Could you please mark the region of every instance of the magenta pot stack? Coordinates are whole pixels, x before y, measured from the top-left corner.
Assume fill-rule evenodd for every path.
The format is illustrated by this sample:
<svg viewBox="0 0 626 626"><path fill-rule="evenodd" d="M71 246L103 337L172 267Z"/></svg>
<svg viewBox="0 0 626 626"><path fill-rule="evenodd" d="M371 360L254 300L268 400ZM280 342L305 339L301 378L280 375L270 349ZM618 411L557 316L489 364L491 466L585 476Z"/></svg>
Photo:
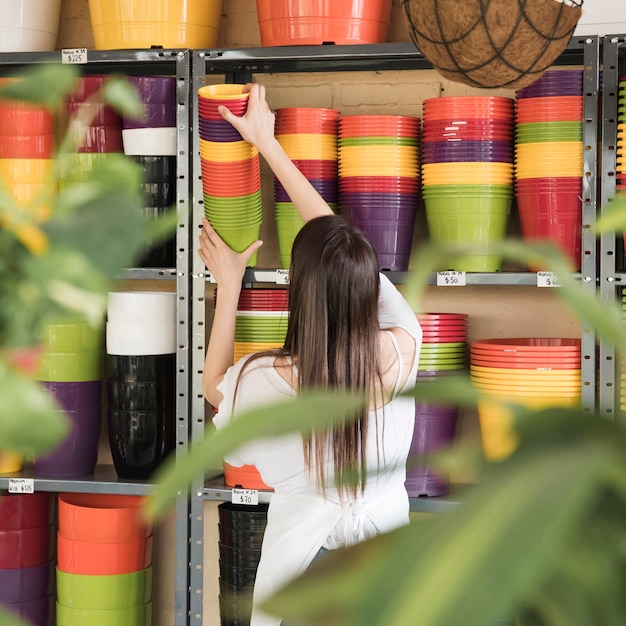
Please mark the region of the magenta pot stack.
<svg viewBox="0 0 626 626"><path fill-rule="evenodd" d="M419 172L419 142L420 118L403 115L356 115L341 117L339 127L339 200L340 212L348 216L353 223L362 230L372 243L377 253L381 270L408 271L416 216L419 202L420 179Z"/></svg>
<svg viewBox="0 0 626 626"><path fill-rule="evenodd" d="M53 598L54 576L54 507L49 493L43 492L28 494L10 494L6 492L0 492L0 605L34 626L48 626L52 624L54 602Z"/></svg>
<svg viewBox="0 0 626 626"><path fill-rule="evenodd" d="M581 264L583 137L583 70L554 70L546 72L534 83L518 92L516 106L515 177L515 193L524 240L531 241L543 240L554 243L570 260L575 270L580 270ZM546 268L532 267L533 271Z"/></svg>
<svg viewBox="0 0 626 626"><path fill-rule="evenodd" d="M338 193L337 183L338 165L337 140L339 117L339 111L327 108L292 107L276 109L275 137L297 167L334 211L337 207ZM290 266L291 248L296 235L304 223L286 191L280 182L274 177L274 205L281 266L286 269Z"/></svg>
<svg viewBox="0 0 626 626"><path fill-rule="evenodd" d="M454 406L447 406L426 402L417 401L415 409L415 426L407 466L406 487L410 497L445 495L449 489L449 481L447 477L435 471L429 462L429 455L452 444L455 436L458 417L458 408ZM467 367L468 318L467 314L451 313L426 313L417 315L423 332L423 341L421 350L416 383L419 390L420 383L445 381L445 377L465 371Z"/></svg>

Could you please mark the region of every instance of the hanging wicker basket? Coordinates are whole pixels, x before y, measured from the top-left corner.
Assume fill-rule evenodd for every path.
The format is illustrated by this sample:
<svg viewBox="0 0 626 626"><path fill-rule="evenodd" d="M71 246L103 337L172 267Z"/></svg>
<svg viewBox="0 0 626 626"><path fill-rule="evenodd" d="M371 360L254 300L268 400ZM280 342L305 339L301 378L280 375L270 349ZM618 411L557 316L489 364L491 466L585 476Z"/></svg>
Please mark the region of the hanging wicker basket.
<svg viewBox="0 0 626 626"><path fill-rule="evenodd" d="M549 68L567 46L582 12L582 0L401 0L412 40L439 73L450 80L481 88L510 88L519 89L537 80L545 70Z"/></svg>

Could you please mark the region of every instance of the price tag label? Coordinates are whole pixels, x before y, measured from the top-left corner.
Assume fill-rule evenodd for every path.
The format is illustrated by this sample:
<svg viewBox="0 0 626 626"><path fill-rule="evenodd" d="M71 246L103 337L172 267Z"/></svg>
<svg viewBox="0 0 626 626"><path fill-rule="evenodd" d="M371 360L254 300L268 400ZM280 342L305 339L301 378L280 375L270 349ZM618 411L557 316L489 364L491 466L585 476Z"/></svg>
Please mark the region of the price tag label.
<svg viewBox="0 0 626 626"><path fill-rule="evenodd" d="M537 272L537 287L560 287L561 283L560 279L554 273L550 272Z"/></svg>
<svg viewBox="0 0 626 626"><path fill-rule="evenodd" d="M276 284L287 285L289 284L289 270L287 269L277 269L276 272Z"/></svg>
<svg viewBox="0 0 626 626"><path fill-rule="evenodd" d="M9 478L8 485L8 493L27 494L32 494L35 492L34 483L34 479L18 478Z"/></svg>
<svg viewBox="0 0 626 626"><path fill-rule="evenodd" d="M466 286L466 273L459 271L443 271L441 272L437 272L436 282L437 286Z"/></svg>
<svg viewBox="0 0 626 626"><path fill-rule="evenodd" d="M258 505L258 490L232 488L232 497L231 501L233 504L252 505Z"/></svg>
<svg viewBox="0 0 626 626"><path fill-rule="evenodd" d="M61 53L62 57L62 64L86 64L88 60L87 59L87 48L75 48L73 49L62 49Z"/></svg>

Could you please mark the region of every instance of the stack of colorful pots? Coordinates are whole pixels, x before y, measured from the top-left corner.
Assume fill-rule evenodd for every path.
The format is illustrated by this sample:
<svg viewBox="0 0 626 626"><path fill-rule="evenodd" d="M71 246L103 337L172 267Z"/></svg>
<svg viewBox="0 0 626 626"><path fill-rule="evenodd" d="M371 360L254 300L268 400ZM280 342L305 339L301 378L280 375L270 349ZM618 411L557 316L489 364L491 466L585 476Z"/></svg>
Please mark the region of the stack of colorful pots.
<svg viewBox="0 0 626 626"><path fill-rule="evenodd" d="M43 220L48 217L51 209L51 202L57 190L57 185L54 175L55 131L54 120L50 111L44 107L14 100L0 99L0 184L10 195L17 206L33 213L37 219ZM2 79L0 85L5 85L10 79Z"/></svg>
<svg viewBox="0 0 626 626"><path fill-rule="evenodd" d="M276 110L275 131L276 137L282 147L298 168L326 201L334 211L337 206L338 197L337 180L338 156L337 151L337 137L339 121L339 111L326 108L300 108L280 108ZM289 268L293 240L304 223L291 199L278 179L274 178L274 206L280 258L282 268Z"/></svg>
<svg viewBox="0 0 626 626"><path fill-rule="evenodd" d="M581 69L547 71L534 83L518 92L516 108L515 179L515 193L520 219L523 238L530 241L545 240L555 243L569 259L576 270L581 268L582 188L583 152L583 73ZM532 267L537 270L546 268Z"/></svg>
<svg viewBox="0 0 626 626"><path fill-rule="evenodd" d="M450 270L474 272L492 272L501 270L502 257L492 249L505 238L513 190L513 153L514 99L492 96L451 96L427 99L423 103L422 172L423 194L430 240L436 243L461 248L459 256L450 260L441 270Z"/></svg>
<svg viewBox="0 0 626 626"><path fill-rule="evenodd" d="M118 476L125 478L147 479L175 446L176 410L176 371L175 367L177 342L176 305L176 294L168 292L109 292L107 312L106 349L108 356L108 369L105 386L109 440L114 465Z"/></svg>
<svg viewBox="0 0 626 626"><path fill-rule="evenodd" d="M175 77L148 76L132 76L127 79L133 84L144 107L144 116L140 119L122 118L122 136L124 153L133 157L143 170L143 184L142 188L144 200L143 212L147 219L155 219L164 215L175 205L176 195L177 167L176 161L177 149L177 134L176 117L177 109ZM147 248L137 264L140 267L176 267L175 239L171 236L167 241L159 243L148 243Z"/></svg>
<svg viewBox="0 0 626 626"><path fill-rule="evenodd" d="M144 499L138 496L91 494L65 494L58 496L57 568L56 573L57 589L56 626L69 626L123 624L127 626L150 626L152 622L152 526L144 521L141 510Z"/></svg>
<svg viewBox="0 0 626 626"><path fill-rule="evenodd" d="M407 466L406 487L410 497L444 495L449 489L449 478L434 470L429 462L429 455L452 444L455 436L458 416L458 407L417 401L415 409L415 426ZM463 372L467 369L468 314L456 313L425 313L417 315L423 332L423 341L420 354L416 384L428 382L445 382L445 377Z"/></svg>
<svg viewBox="0 0 626 626"><path fill-rule="evenodd" d="M618 119L617 130L616 153L616 194L626 194L626 76L621 76L618 85ZM626 230L624 233L624 241L626 249Z"/></svg>
<svg viewBox="0 0 626 626"><path fill-rule="evenodd" d="M41 337L44 349L36 377L58 404L58 410L68 417L71 427L68 435L54 450L33 460L36 475L44 477L71 477L89 475L94 472L97 461L102 419L102 388L104 357L102 325L95 326L84 320L67 320L54 323L50 322L43 327Z"/></svg>
<svg viewBox="0 0 626 626"><path fill-rule="evenodd" d="M49 626L53 625L54 551L54 509L49 493L43 492L28 494L19 494L0 492L0 606L4 609L12 612L32 626Z"/></svg>
<svg viewBox="0 0 626 626"><path fill-rule="evenodd" d="M268 504L260 504L256 506L237 505L229 503L223 503L218 506L219 524L219 582L220 592L219 599L222 624L242 626L250 623L251 601L267 519Z"/></svg>
<svg viewBox="0 0 626 626"><path fill-rule="evenodd" d="M380 268L395 271L406 271L409 265L415 220L419 199L419 142L420 120L416 117L401 115L358 115L341 117L339 128L339 200L341 212L348 215L353 223L362 230L372 243L378 255Z"/></svg>
<svg viewBox="0 0 626 626"><path fill-rule="evenodd" d="M581 389L581 339L557 338L504 338L475 341L470 343L470 373L473 384L483 395L477 406L484 454L487 459L496 461L505 458L515 449L517 442L515 434L511 426L511 415L506 403L514 403L536 410L552 407L576 407L580 405Z"/></svg>
<svg viewBox="0 0 626 626"><path fill-rule="evenodd" d="M66 132L72 140L72 150L60 155L61 160L60 185L62 189L68 186L74 187L83 183L92 170L97 169L107 158L107 154L123 152L121 117L103 100L102 89L107 76L101 75L79 76L75 90L65 98L65 114L67 119Z"/></svg>
<svg viewBox="0 0 626 626"><path fill-rule="evenodd" d="M198 124L200 157L205 216L222 239L235 251L241 252L259 238L262 216L260 166L258 150L243 139L239 133L218 114L218 106L224 106L237 116L243 115L247 109L248 96L244 85L230 84L204 86L198 90ZM254 252L247 264L253 267L256 263L258 254Z"/></svg>

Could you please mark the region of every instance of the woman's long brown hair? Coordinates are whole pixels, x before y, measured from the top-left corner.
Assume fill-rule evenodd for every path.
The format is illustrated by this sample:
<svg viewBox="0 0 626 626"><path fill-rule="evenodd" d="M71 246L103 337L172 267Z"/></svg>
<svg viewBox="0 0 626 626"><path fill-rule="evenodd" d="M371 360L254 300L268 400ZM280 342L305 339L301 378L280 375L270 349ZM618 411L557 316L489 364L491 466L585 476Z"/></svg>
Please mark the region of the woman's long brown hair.
<svg viewBox="0 0 626 626"><path fill-rule="evenodd" d="M365 445L368 429L368 406L373 406L382 389L377 316L379 287L377 254L365 236L339 215L329 215L310 220L302 227L293 244L290 272L289 301L290 313L284 348L271 353L291 357L297 366L299 391L335 389L358 395L364 399L363 408L340 424L304 437L305 461L310 468L315 459L318 486L326 492L325 468L328 456L332 450L335 483L341 494L354 496L364 488L366 480Z"/></svg>

